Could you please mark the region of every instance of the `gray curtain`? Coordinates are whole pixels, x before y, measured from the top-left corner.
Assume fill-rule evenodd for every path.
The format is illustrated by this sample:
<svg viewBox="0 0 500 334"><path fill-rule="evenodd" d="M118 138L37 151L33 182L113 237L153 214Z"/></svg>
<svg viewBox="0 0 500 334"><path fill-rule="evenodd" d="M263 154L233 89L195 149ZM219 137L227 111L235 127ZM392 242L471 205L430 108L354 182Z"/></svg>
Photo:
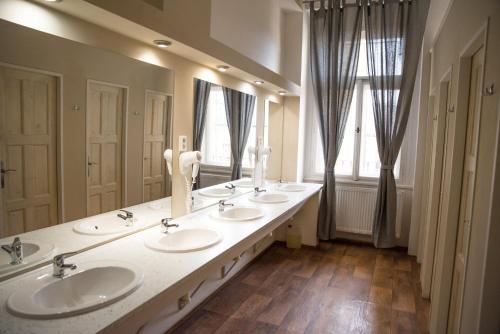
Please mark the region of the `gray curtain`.
<svg viewBox="0 0 500 334"><path fill-rule="evenodd" d="M409 115L412 96L425 25L430 0L417 0L387 1L372 2L365 6L365 21L370 85L373 99L376 136L381 166L376 207L373 226L373 242L376 247L386 248L395 246L396 190L393 168L399 152L406 128Z"/></svg>
<svg viewBox="0 0 500 334"><path fill-rule="evenodd" d="M325 165L325 172L318 216L318 236L320 240L335 239L336 225L335 165L340 150L354 89L358 62L362 19L362 9L359 5L340 8L341 1L329 0L321 1L319 9L310 8L310 56L312 84L317 108Z"/></svg>
<svg viewBox="0 0 500 334"><path fill-rule="evenodd" d="M231 150L233 161L231 180L241 179L242 175L242 162L244 151L248 138L251 127L251 123L254 110L256 97L251 95L227 88L223 86L223 90L226 112L226 117L229 130L231 145Z"/></svg>
<svg viewBox="0 0 500 334"><path fill-rule="evenodd" d="M200 151L201 149L206 119L207 109L211 86L212 84L209 82L198 79L195 79L194 86L194 109L193 132L193 151ZM200 175L198 174L196 184L192 187L197 190L200 186Z"/></svg>

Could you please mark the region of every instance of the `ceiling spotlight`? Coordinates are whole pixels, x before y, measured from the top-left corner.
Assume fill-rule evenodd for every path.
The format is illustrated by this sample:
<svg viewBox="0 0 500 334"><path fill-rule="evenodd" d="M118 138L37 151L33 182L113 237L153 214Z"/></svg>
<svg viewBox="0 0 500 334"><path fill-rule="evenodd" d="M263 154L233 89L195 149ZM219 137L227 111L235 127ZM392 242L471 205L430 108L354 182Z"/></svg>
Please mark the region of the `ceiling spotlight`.
<svg viewBox="0 0 500 334"><path fill-rule="evenodd" d="M285 91L279 91L278 94L282 96L287 94L287 92Z"/></svg>
<svg viewBox="0 0 500 334"><path fill-rule="evenodd" d="M256 80L255 82L254 80L255 84L260 85L264 84L264 81L260 80Z"/></svg>
<svg viewBox="0 0 500 334"><path fill-rule="evenodd" d="M164 40L155 40L153 41L158 47L162 48L166 48L170 46L171 46L172 43L170 41Z"/></svg>
<svg viewBox="0 0 500 334"><path fill-rule="evenodd" d="M224 65L218 65L217 68L220 72L225 72L231 67Z"/></svg>

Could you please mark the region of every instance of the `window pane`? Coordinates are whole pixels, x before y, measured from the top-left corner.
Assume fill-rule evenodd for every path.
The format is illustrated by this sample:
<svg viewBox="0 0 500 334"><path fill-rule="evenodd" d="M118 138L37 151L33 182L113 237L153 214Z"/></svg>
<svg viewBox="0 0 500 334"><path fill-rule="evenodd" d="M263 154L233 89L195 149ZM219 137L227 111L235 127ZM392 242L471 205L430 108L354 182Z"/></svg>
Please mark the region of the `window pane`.
<svg viewBox="0 0 500 334"><path fill-rule="evenodd" d="M220 86L212 86L209 98L207 111L205 127L202 144L202 163L212 165L229 167L231 160L229 132L226 119L225 110L225 104L222 89Z"/></svg>
<svg viewBox="0 0 500 334"><path fill-rule="evenodd" d="M363 89L363 99L362 118L360 144L360 158L359 175L362 177L374 177L378 178L380 174L380 167L381 165L379 157L376 136L373 112L373 101L369 84L365 82ZM399 155L394 168L394 174L396 179L399 178L400 160ZM398 90L395 94L396 95L400 94Z"/></svg>
<svg viewBox="0 0 500 334"><path fill-rule="evenodd" d="M357 97L356 90L355 88L352 100L347 121L341 148L335 167L335 174L341 176L348 176L352 175L353 167L353 162L355 142L355 125ZM314 136L315 144L313 150L314 152L312 156L314 160L313 167L314 174L323 174L325 169L324 158L322 149L323 149L317 116L314 129L317 129L313 135Z"/></svg>
<svg viewBox="0 0 500 334"><path fill-rule="evenodd" d="M367 51L366 46L366 41L363 35L362 38L360 42L360 46L358 62L357 76L360 77L367 77L368 75ZM364 31L363 34L364 36Z"/></svg>
<svg viewBox="0 0 500 334"><path fill-rule="evenodd" d="M249 134L243 157L243 167L246 168L252 168L254 167L254 163L253 154L251 159L248 149L251 146L256 146L256 116L257 112L256 111L256 107L257 103L255 103L255 106L252 118L251 128Z"/></svg>

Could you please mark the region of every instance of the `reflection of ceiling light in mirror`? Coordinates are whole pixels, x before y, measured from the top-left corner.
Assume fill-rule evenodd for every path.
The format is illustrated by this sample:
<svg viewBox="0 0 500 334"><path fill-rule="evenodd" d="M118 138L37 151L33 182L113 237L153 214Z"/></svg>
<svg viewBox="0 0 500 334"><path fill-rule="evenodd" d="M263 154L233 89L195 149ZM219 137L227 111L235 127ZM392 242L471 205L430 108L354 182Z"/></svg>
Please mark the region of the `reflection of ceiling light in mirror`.
<svg viewBox="0 0 500 334"><path fill-rule="evenodd" d="M229 66L223 65L218 65L217 68L220 72L226 72L229 68Z"/></svg>
<svg viewBox="0 0 500 334"><path fill-rule="evenodd" d="M156 40L152 41L159 47L161 48L165 48L169 47L172 43L170 41L164 40Z"/></svg>
<svg viewBox="0 0 500 334"><path fill-rule="evenodd" d="M254 80L255 84L260 85L264 84L264 81L260 80L256 80L255 82Z"/></svg>
<svg viewBox="0 0 500 334"><path fill-rule="evenodd" d="M279 91L278 94L284 96L282 95L286 95L287 92L285 91Z"/></svg>

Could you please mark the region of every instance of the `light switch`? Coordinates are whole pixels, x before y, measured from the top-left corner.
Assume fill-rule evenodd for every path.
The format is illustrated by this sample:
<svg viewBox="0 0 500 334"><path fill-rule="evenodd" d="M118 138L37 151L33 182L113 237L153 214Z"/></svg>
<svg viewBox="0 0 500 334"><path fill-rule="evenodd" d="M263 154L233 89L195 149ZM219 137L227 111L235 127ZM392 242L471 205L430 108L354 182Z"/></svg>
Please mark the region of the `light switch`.
<svg viewBox="0 0 500 334"><path fill-rule="evenodd" d="M187 150L187 136L179 136L179 151L182 152L186 152Z"/></svg>

